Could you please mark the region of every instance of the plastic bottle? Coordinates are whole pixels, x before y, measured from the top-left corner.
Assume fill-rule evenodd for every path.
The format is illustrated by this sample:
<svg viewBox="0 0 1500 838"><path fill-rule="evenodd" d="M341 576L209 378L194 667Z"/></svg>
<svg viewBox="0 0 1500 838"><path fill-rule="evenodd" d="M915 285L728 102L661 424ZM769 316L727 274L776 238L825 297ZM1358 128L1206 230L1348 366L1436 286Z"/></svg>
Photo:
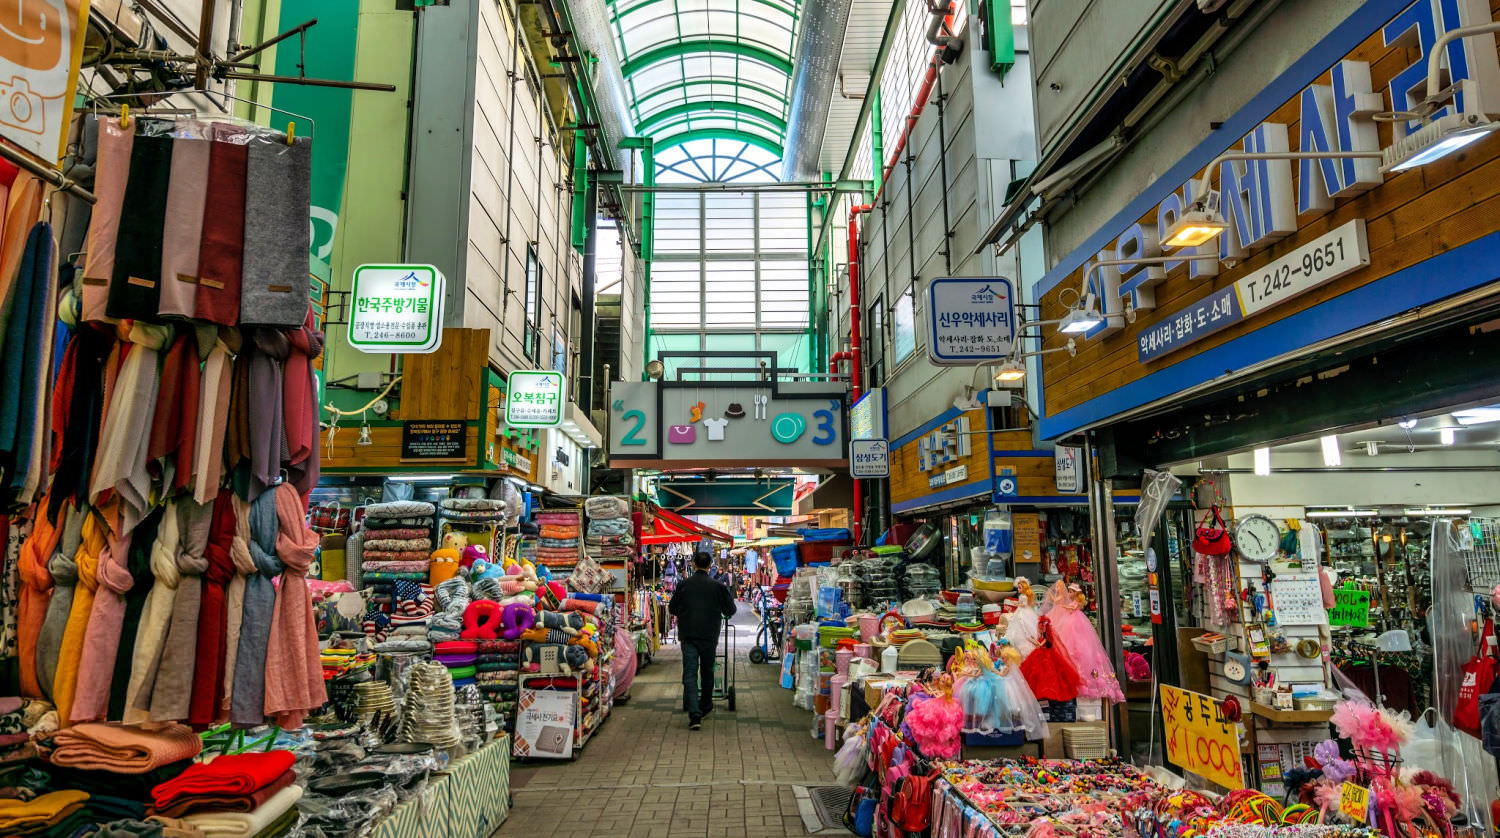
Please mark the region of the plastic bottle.
<svg viewBox="0 0 1500 838"><path fill-rule="evenodd" d="M889 674L897 672L898 648L893 645L888 647L882 652L881 659L881 672Z"/></svg>
<svg viewBox="0 0 1500 838"><path fill-rule="evenodd" d="M974 599L971 593L964 592L959 594L956 604L956 612L960 621L971 621L975 618L977 613Z"/></svg>

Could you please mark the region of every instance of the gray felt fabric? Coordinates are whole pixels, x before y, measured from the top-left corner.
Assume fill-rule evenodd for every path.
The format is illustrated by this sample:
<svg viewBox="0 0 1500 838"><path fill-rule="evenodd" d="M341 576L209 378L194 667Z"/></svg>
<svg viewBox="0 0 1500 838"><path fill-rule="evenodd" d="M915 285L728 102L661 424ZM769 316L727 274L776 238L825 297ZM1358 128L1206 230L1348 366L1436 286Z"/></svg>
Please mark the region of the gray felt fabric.
<svg viewBox="0 0 1500 838"><path fill-rule="evenodd" d="M208 564L205 554L213 517L213 504L183 503L181 539L176 562L181 576L175 595L169 624L152 690L149 710L152 722L182 720L188 718L196 652L198 620L202 594L201 577Z"/></svg>
<svg viewBox="0 0 1500 838"><path fill-rule="evenodd" d="M297 137L289 147L286 143L252 139L248 148L240 317L242 324L293 327L303 325L309 303L308 253L310 245L310 196L311 144L307 137Z"/></svg>

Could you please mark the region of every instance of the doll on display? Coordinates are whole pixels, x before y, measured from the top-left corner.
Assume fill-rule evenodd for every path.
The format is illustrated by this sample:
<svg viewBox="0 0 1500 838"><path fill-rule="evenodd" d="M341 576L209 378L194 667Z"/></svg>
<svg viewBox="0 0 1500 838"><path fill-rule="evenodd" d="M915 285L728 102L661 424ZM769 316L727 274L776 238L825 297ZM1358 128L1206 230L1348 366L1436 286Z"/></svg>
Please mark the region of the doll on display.
<svg viewBox="0 0 1500 838"><path fill-rule="evenodd" d="M960 676L955 682L954 693L964 711L963 733L989 734L1008 732L1013 728L1006 686L991 665L987 654L981 650L961 650L953 659L957 664L955 675Z"/></svg>
<svg viewBox="0 0 1500 838"><path fill-rule="evenodd" d="M1018 604L1015 611L1008 615L1008 624L1003 637L1018 651L1022 658L1028 657L1037 644L1037 626L1038 616L1035 606L1035 596L1029 581L1024 577L1018 577L1016 581L1017 600Z"/></svg>
<svg viewBox="0 0 1500 838"><path fill-rule="evenodd" d="M1063 647L1055 642L1050 618L1045 616L1038 619L1038 644L1022 663L1021 672L1035 697L1043 700L1064 702L1073 700L1078 697L1082 683L1079 673Z"/></svg>
<svg viewBox="0 0 1500 838"><path fill-rule="evenodd" d="M1112 664L1090 620L1082 611L1084 596L1078 586L1067 586L1060 580L1050 588L1047 596L1050 606L1045 617L1050 619L1055 640L1065 651L1074 664L1081 679L1080 697L1099 698L1118 703L1125 699L1114 672Z"/></svg>
<svg viewBox="0 0 1500 838"><path fill-rule="evenodd" d="M999 676L1005 687L1007 704L1010 714L1010 730L1021 729L1028 740L1043 739L1047 736L1046 720L1040 705L1022 673L1022 654L1009 643L1002 641L999 653L1002 665Z"/></svg>

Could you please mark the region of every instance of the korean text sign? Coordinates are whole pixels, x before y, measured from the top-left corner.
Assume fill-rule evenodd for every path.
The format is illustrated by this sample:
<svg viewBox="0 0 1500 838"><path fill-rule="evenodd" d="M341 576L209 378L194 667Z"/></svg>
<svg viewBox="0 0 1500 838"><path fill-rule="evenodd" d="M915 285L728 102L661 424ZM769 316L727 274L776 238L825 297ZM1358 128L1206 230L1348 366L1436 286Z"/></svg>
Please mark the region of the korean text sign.
<svg viewBox="0 0 1500 838"><path fill-rule="evenodd" d="M988 361L1002 361L1010 356L1015 338L1015 299L1011 280L1002 277L950 278L932 279L927 289L928 356L933 363L943 365L965 365Z"/></svg>
<svg viewBox="0 0 1500 838"><path fill-rule="evenodd" d="M443 275L430 265L363 265L355 270L348 312L348 342L357 350L369 353L431 353L441 344L443 301L446 284Z"/></svg>
<svg viewBox="0 0 1500 838"><path fill-rule="evenodd" d="M1168 760L1172 763L1232 790L1244 788L1244 782L1237 726L1225 719L1218 701L1208 696L1161 684L1161 699Z"/></svg>
<svg viewBox="0 0 1500 838"><path fill-rule="evenodd" d="M564 406L564 380L562 374L554 371L516 371L509 374L507 382L506 423L511 426L529 428L558 426L562 423Z"/></svg>

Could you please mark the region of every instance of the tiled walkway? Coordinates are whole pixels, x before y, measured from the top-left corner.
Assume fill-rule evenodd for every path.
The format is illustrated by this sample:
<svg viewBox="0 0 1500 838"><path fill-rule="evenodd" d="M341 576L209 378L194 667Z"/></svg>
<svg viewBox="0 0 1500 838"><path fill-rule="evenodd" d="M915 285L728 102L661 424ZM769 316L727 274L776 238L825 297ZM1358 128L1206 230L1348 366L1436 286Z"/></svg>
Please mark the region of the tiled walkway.
<svg viewBox="0 0 1500 838"><path fill-rule="evenodd" d="M730 713L720 702L699 732L688 731L686 715L681 712L680 657L676 646L668 646L636 677L629 702L617 708L574 763L512 765L513 810L496 836L571 838L715 838L806 835L792 786L832 784L832 753L810 735L811 713L791 705L791 693L778 687L779 664L750 665L745 657L754 634L754 618L743 604L734 622L738 625L737 712Z"/></svg>

